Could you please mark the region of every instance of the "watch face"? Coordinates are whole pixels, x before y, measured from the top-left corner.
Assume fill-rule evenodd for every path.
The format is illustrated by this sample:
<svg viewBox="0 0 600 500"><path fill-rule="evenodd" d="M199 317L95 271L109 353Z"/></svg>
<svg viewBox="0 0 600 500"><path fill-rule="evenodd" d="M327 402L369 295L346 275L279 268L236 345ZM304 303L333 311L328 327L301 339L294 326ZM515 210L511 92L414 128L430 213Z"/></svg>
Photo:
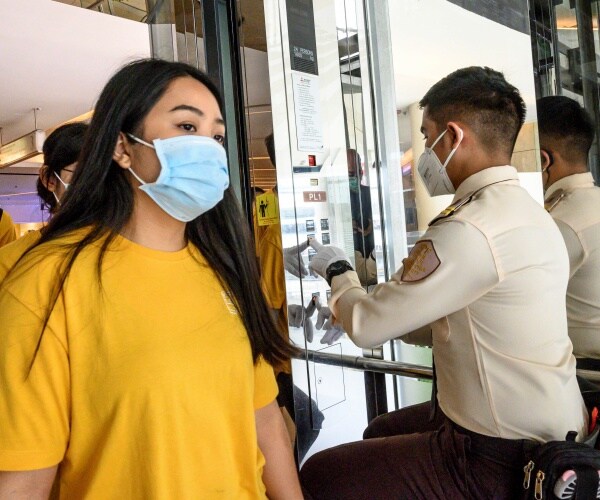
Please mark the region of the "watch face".
<svg viewBox="0 0 600 500"><path fill-rule="evenodd" d="M330 267L331 271L339 271L345 268L346 264L346 262L344 261L340 261L333 263Z"/></svg>

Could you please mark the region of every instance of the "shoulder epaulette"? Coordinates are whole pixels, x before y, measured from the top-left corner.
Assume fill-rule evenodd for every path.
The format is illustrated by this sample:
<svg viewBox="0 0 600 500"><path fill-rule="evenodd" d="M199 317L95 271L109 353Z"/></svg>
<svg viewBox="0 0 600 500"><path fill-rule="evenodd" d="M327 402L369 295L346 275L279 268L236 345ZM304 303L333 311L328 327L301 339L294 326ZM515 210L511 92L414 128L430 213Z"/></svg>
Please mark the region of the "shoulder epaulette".
<svg viewBox="0 0 600 500"><path fill-rule="evenodd" d="M504 179L502 180L496 181L479 188L471 194L471 195L460 200L454 204L449 206L445 209L428 224L428 226L431 226L437 222L452 216L455 213L461 208L469 203L475 199L476 195L488 187L497 184L513 180L511 179Z"/></svg>
<svg viewBox="0 0 600 500"><path fill-rule="evenodd" d="M428 226L431 226L437 222L452 216L461 208L470 202L474 199L476 193L473 194L467 197L462 199L446 208L429 223Z"/></svg>
<svg viewBox="0 0 600 500"><path fill-rule="evenodd" d="M561 201L565 197L567 193L562 189L558 189L551 197L544 201L544 207L546 211L551 212Z"/></svg>

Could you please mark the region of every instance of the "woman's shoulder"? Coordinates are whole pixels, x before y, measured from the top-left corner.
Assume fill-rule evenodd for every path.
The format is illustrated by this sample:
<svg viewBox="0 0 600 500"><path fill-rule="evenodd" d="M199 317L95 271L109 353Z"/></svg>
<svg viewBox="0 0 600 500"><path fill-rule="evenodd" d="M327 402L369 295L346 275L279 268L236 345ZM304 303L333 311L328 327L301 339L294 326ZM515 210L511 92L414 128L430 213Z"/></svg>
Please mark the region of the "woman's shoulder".
<svg viewBox="0 0 600 500"><path fill-rule="evenodd" d="M3 280L7 273L27 250L39 240L41 234L39 230L31 231L20 238L7 245L3 246L0 250L0 282Z"/></svg>
<svg viewBox="0 0 600 500"><path fill-rule="evenodd" d="M0 282L4 288L13 283L29 279L44 283L46 275L51 282L58 278L58 274L68 260L76 245L83 240L90 230L88 227L68 232L50 240L39 242L42 235L40 231L31 232L9 245L0 249Z"/></svg>

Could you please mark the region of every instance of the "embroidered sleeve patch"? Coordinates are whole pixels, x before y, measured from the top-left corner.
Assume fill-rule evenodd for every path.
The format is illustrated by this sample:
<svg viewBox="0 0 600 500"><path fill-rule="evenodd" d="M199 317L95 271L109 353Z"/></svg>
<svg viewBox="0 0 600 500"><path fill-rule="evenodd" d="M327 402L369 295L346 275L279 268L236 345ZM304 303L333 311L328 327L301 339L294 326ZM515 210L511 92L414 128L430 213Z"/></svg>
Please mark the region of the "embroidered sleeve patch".
<svg viewBox="0 0 600 500"><path fill-rule="evenodd" d="M401 278L402 282L415 282L423 280L434 272L439 266L441 262L438 257L431 240L420 240L415 244L408 257L403 260L403 272Z"/></svg>

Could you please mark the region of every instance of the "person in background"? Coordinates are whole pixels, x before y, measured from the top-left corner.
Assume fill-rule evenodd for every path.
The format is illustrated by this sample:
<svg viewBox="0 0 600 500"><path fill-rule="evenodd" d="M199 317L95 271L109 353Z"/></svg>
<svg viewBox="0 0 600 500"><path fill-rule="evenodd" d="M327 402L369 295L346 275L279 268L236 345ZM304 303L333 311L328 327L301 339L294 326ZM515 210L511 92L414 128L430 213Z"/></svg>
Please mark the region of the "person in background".
<svg viewBox="0 0 600 500"><path fill-rule="evenodd" d="M429 227L389 282L377 286L372 293L365 292L342 249L319 245L310 266L331 285L330 309L356 345L368 349L432 324L437 393L434 403L444 414L442 426L432 431L372 439L335 447L312 456L301 469L301 483L314 499L403 498L488 498L513 499L522 494L526 447L564 438L570 430L576 432L579 442L587 436L588 414L577 384L571 341L568 336L564 299L568 280L568 257L561 234L549 214L520 186L517 170L508 164L527 110L519 92L498 72L489 68L473 67L457 70L435 84L420 101L425 148L417 168L430 195L454 194L453 203L430 223Z"/></svg>
<svg viewBox="0 0 600 500"><path fill-rule="evenodd" d="M72 180L77 164L77 160L82 149L88 125L80 122L73 122L61 126L55 129L46 139L43 146L44 163L40 169L37 185L37 193L51 214L55 214Z"/></svg>
<svg viewBox="0 0 600 500"><path fill-rule="evenodd" d="M0 248L16 240L17 238L17 234L15 225L10 215L4 210L0 207Z"/></svg>
<svg viewBox="0 0 600 500"><path fill-rule="evenodd" d="M61 126L54 130L46 139L43 146L44 163L40 169L37 185L37 193L51 215L55 214L60 205L60 201L65 194L70 183L74 172L77 166L77 160L80 153L88 126L84 123L70 123ZM8 271L25 251L40 238L40 230L28 232L23 236L0 250L0 283Z"/></svg>
<svg viewBox="0 0 600 500"><path fill-rule="evenodd" d="M154 59L131 62L112 77L100 95L70 188L37 244L24 253L0 285L0 482L0 497L46 497L56 477L61 498L302 498L286 429L276 402L277 388L272 366L290 357L295 349L278 334L258 285L259 279L249 231L229 182L221 101L217 88L203 72L185 64Z"/></svg>
<svg viewBox="0 0 600 500"><path fill-rule="evenodd" d="M368 259L374 249L374 238L371 199L369 187L361 184L363 175L362 166L362 161L358 152L354 149L347 149L347 162L349 181L354 244L355 251L358 251L364 259Z"/></svg>
<svg viewBox="0 0 600 500"><path fill-rule="evenodd" d="M578 367L600 370L600 190L588 168L588 154L595 135L595 126L590 116L576 101L564 96L552 96L537 100L538 124L546 207L562 234L569 254L570 274L566 297L568 327Z"/></svg>

